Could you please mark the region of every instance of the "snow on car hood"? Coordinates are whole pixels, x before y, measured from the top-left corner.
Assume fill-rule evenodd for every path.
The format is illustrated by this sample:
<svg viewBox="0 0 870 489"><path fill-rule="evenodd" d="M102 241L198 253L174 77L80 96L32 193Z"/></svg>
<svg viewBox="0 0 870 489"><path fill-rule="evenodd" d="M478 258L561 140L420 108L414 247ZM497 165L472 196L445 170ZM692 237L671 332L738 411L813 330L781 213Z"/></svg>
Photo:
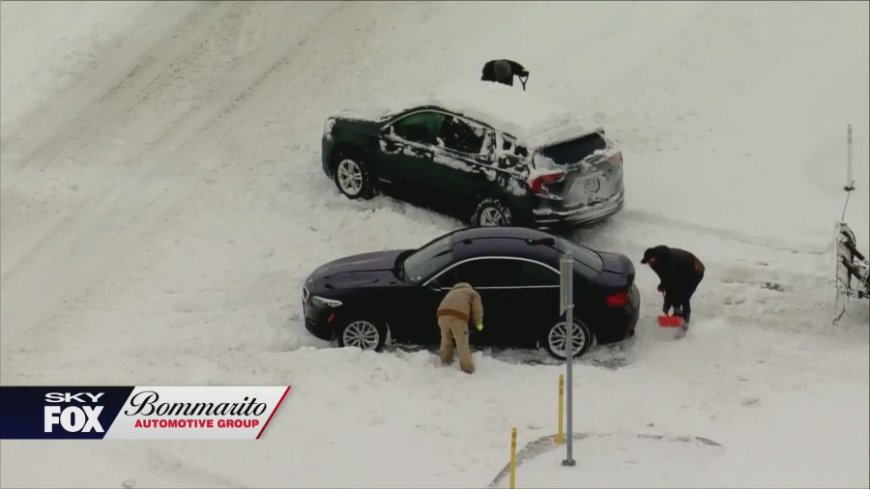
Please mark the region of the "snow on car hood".
<svg viewBox="0 0 870 489"><path fill-rule="evenodd" d="M362 106L358 107L344 109L335 114L335 117L353 120L378 121L392 113L393 109L384 107L374 106Z"/></svg>
<svg viewBox="0 0 870 489"><path fill-rule="evenodd" d="M366 272L390 270L394 267L397 256L403 251L401 250L390 250L386 251L371 252L349 256L329 262L320 266L313 272L312 276L316 278L326 278L336 275L346 273L362 273Z"/></svg>
<svg viewBox="0 0 870 489"><path fill-rule="evenodd" d="M403 250L389 250L387 251L371 252L350 256L329 262L318 267L309 277L305 284L313 290L326 289L335 289L381 285L393 285L400 283L392 271L396 259Z"/></svg>
<svg viewBox="0 0 870 489"><path fill-rule="evenodd" d="M426 97L422 97L418 94L399 94L392 97L388 100L351 107L343 109L334 115L337 117L358 120L373 121L378 121L412 108L424 105L432 105L432 101Z"/></svg>

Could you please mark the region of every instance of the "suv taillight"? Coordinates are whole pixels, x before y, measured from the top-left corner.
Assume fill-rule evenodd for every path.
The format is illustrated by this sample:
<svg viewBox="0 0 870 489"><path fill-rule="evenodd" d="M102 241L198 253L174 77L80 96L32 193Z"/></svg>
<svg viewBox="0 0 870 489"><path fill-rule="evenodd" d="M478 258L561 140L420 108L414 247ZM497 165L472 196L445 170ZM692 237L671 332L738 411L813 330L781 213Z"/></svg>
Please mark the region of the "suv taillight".
<svg viewBox="0 0 870 489"><path fill-rule="evenodd" d="M556 171L548 173L540 174L529 178L528 183L529 187L534 194L543 194L545 195L549 193L545 185L552 183L556 183L564 180L566 173L565 171Z"/></svg>
<svg viewBox="0 0 870 489"><path fill-rule="evenodd" d="M611 307L621 307L627 305L630 301L630 293L628 290L624 290L608 296L606 298L607 305Z"/></svg>
<svg viewBox="0 0 870 489"><path fill-rule="evenodd" d="M616 166L621 166L623 163L623 156L621 152L622 151L618 152L617 152L609 157L608 160L610 163Z"/></svg>

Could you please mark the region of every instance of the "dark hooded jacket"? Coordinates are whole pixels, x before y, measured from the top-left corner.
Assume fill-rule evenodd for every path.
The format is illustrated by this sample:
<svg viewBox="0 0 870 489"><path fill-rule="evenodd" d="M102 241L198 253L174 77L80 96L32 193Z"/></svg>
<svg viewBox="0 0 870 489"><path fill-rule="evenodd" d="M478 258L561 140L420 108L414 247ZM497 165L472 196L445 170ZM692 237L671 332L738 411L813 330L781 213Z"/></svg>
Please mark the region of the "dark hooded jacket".
<svg viewBox="0 0 870 489"><path fill-rule="evenodd" d="M482 81L489 81L502 83L508 85L513 86L513 76L523 77L528 76L529 72L521 65L514 61L504 59L502 60L491 60L484 65L482 72ZM502 78L498 78L496 71L496 63L505 61L510 67L510 75Z"/></svg>
<svg viewBox="0 0 870 489"><path fill-rule="evenodd" d="M660 279L660 287L664 289L668 295L672 295L676 299L688 294L703 278L705 268L702 262L692 253L681 249L660 245L646 250L640 263L647 264L652 260L651 267Z"/></svg>

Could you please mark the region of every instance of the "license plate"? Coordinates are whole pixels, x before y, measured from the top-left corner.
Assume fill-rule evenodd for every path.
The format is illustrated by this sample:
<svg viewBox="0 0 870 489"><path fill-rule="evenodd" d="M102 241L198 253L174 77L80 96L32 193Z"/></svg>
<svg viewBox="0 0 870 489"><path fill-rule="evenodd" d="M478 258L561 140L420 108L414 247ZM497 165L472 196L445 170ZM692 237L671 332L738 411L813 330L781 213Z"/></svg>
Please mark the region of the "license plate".
<svg viewBox="0 0 870 489"><path fill-rule="evenodd" d="M601 188L601 184L599 176L598 174L584 177L578 178L572 186L572 194L588 195L597 193Z"/></svg>

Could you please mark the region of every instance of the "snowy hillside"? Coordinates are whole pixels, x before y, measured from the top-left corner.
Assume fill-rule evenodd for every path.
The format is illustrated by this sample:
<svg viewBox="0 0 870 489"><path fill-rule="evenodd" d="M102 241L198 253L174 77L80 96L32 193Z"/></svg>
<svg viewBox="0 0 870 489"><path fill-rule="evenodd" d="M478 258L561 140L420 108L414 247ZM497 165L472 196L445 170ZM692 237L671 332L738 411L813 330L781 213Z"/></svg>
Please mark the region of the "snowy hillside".
<svg viewBox="0 0 870 489"><path fill-rule="evenodd" d="M476 375L440 367L433 351L368 353L336 349L310 336L302 326L301 285L316 265L348 254L422 244L461 225L457 220L385 197L363 202L346 200L320 169L320 138L326 116L345 108L389 103L397 93L422 92L444 83L478 79L483 62L500 56L519 60L532 71L527 89L601 122L624 150L626 208L605 224L573 233L572 239L633 258L643 299L638 336L630 344L594 352L575 366L575 430L615 435L576 442L576 468L521 466L517 486L673 485L866 487L870 481L868 302L852 301L841 323L833 325L832 231L844 208L846 123L854 125L855 187L845 216L865 253L870 245L870 9L868 3L614 2L591 3L385 2L2 2L0 17L0 383L11 384L146 385L293 385L293 391L258 442L0 442L0 485L5 487L92 486L486 487L507 462L510 429L518 427L520 445L554 432L558 367L541 352L475 352ZM680 342L654 324L660 305L654 273L639 264L644 248L661 243L689 248L705 262L708 273L693 302L693 330ZM703 452L635 435L702 436L722 446ZM692 457L681 475L667 455ZM622 479L600 478L629 464Z"/></svg>

